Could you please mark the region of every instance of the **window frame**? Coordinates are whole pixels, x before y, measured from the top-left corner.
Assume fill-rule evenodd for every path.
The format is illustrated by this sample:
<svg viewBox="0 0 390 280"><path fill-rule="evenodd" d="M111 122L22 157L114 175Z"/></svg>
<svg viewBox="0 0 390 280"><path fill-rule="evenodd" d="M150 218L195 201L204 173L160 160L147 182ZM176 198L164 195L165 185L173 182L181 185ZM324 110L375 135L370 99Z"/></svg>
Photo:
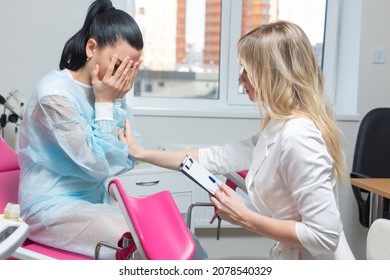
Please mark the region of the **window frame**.
<svg viewBox="0 0 390 280"><path fill-rule="evenodd" d="M236 118L244 118L259 119L259 114L258 109L255 104L251 103L246 94L237 94L238 87L239 67L236 45L241 35L242 0L223 0L221 10L221 36L219 78L219 99L215 100L201 99L196 99L145 97L136 97L131 93L128 99L128 103L133 109L134 114L140 116L209 117ZM333 104L336 99L337 51L338 39L340 4L340 0L327 0L326 14L325 19L326 26L324 34L323 58L326 57L323 61L323 69L325 78L325 84L329 99ZM132 6L133 15L135 10Z"/></svg>

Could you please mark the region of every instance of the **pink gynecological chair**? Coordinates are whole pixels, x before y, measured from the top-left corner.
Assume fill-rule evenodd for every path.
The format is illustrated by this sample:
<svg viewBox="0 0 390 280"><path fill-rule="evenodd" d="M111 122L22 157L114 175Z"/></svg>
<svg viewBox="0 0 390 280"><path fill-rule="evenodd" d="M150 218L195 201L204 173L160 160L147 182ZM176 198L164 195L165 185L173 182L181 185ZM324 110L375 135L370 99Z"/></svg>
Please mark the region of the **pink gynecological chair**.
<svg viewBox="0 0 390 280"><path fill-rule="evenodd" d="M118 203L129 227L129 232L124 233L124 237L119 240L117 244L110 244L103 242L97 243L94 258L51 247L29 240L27 236L28 225L23 222L6 221L1 217L0 230L1 243L0 250L0 258L15 259L48 259L71 260L86 260L99 259L100 248L105 247L116 250L116 254L123 256L123 252L129 247L132 253L136 248L142 259L192 259L196 248L193 238L182 217L170 193L165 191L145 197L133 197L127 196L119 180L114 178L109 184L109 192ZM10 148L0 135L0 215L9 202L18 203L18 194L20 167L19 167L17 153Z"/></svg>
<svg viewBox="0 0 390 280"><path fill-rule="evenodd" d="M113 199L118 202L119 206L122 211L133 238L141 259L166 260L191 260L195 254L196 246L190 231L186 224L169 191L165 190L145 197L136 197L127 195L122 185L118 179L112 179L108 186L108 191Z"/></svg>

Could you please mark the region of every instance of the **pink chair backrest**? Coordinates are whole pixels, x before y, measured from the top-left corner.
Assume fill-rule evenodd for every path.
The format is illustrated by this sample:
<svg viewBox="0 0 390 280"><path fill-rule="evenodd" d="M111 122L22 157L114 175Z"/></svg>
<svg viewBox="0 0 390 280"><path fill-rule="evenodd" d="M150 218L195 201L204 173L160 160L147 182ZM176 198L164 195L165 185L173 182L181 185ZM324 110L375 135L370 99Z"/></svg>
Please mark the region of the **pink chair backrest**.
<svg viewBox="0 0 390 280"><path fill-rule="evenodd" d="M169 191L163 191L144 197L138 197L128 196L122 186L119 180L113 179L109 184L109 191L119 203L127 221L131 232L136 243L137 247L141 254L144 253L146 259L161 260L179 260L192 259L196 249L194 240Z"/></svg>
<svg viewBox="0 0 390 280"><path fill-rule="evenodd" d="M18 197L19 173L20 173L17 153L11 149L0 135L0 212L2 214L5 207L8 202L12 202L17 203Z"/></svg>
<svg viewBox="0 0 390 280"><path fill-rule="evenodd" d="M19 169L18 158L17 153L11 148L9 146L0 135L0 172L10 171L13 170L17 170Z"/></svg>
<svg viewBox="0 0 390 280"><path fill-rule="evenodd" d="M237 185L237 181L235 182L231 179L227 178L226 182L224 183L228 186L235 191L236 191L237 187L238 187ZM247 175L248 171L249 170L244 170L242 171L236 172L243 181L242 184L245 184L245 179Z"/></svg>
<svg viewBox="0 0 390 280"><path fill-rule="evenodd" d="M245 179L249 170L244 170L236 173L239 175L244 179Z"/></svg>

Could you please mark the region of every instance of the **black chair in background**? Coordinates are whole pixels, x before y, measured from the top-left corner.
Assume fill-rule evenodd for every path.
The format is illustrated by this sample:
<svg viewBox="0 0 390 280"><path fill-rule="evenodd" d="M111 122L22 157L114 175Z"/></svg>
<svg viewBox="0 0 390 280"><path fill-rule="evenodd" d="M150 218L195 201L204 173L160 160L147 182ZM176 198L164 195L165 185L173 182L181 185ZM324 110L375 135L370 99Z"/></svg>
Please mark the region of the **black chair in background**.
<svg viewBox="0 0 390 280"><path fill-rule="evenodd" d="M376 108L367 113L362 120L359 127L354 154L352 171L350 175L351 178L390 178L390 108ZM358 187L352 185L353 192L357 201L359 214L359 221L363 226L368 228L369 226L370 193ZM384 218L390 219L390 201L384 198L383 205L384 205L382 214Z"/></svg>

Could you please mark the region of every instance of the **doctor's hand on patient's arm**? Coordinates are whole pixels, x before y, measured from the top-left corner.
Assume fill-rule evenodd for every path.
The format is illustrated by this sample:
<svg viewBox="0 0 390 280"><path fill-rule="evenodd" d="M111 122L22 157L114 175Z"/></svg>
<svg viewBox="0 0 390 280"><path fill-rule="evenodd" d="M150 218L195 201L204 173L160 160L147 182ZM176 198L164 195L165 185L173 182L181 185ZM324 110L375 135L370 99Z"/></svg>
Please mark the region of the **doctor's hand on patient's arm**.
<svg viewBox="0 0 390 280"><path fill-rule="evenodd" d="M95 68L92 72L92 81L91 81L95 96L97 102L105 102L109 103L113 102L115 98L121 98L133 87L134 81L140 65L140 61L136 62L132 61L130 57L126 57L119 66L118 57L113 57L106 71L103 76L99 74L100 68L99 64L95 64Z"/></svg>
<svg viewBox="0 0 390 280"><path fill-rule="evenodd" d="M131 127L130 121L126 118L125 126L125 130L118 128L118 137L120 141L128 145L128 156L130 156L138 160L141 159L143 150L139 144Z"/></svg>
<svg viewBox="0 0 390 280"><path fill-rule="evenodd" d="M120 141L128 145L128 155L138 160L145 162L168 169L177 170L180 164L186 155L191 155L195 160L199 159L199 149L181 150L173 151L151 150L146 150L140 147L137 141L129 121L126 119L125 132L118 128L118 136Z"/></svg>

